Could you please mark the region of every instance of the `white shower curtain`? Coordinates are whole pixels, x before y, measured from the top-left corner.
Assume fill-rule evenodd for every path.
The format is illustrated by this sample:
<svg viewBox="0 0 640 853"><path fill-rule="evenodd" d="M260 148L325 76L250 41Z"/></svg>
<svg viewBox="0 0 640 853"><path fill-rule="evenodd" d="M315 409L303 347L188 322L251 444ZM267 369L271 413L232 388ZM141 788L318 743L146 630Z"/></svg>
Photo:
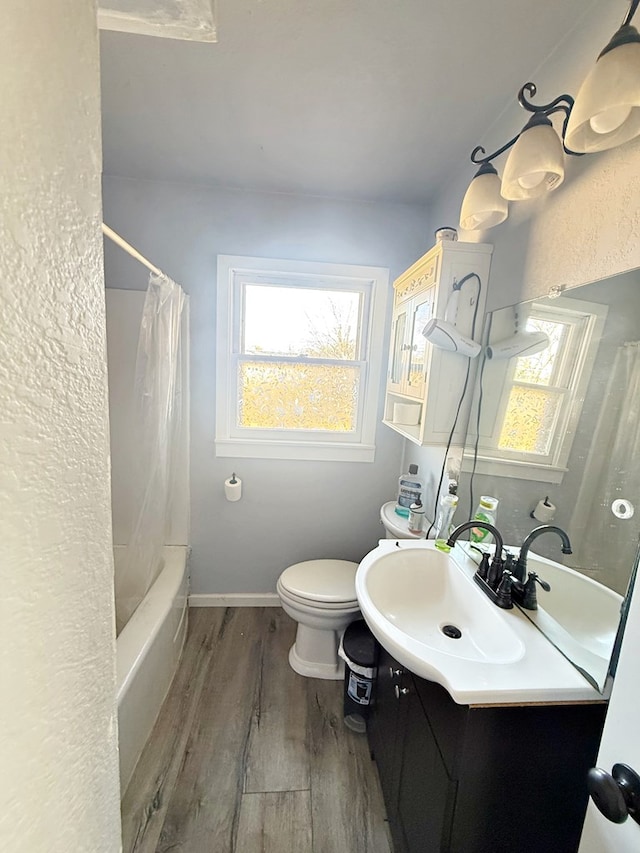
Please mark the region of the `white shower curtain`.
<svg viewBox="0 0 640 853"><path fill-rule="evenodd" d="M181 319L186 296L180 286L166 276L151 274L143 310L137 353L134 392L136 464L136 489L132 527L123 569L116 574L116 616L118 633L127 622L162 569L162 554L165 545L175 481L176 449L181 428L181 352L180 341Z"/></svg>
<svg viewBox="0 0 640 853"><path fill-rule="evenodd" d="M640 525L640 342L625 344L618 349L602 412L594 438L592 451L586 467L584 482L593 495L584 519L579 519L581 532L573 541L578 564L602 577L607 584L621 594L625 593L626 583L636 555ZM635 509L633 516L617 517L611 509L616 500L629 501Z"/></svg>

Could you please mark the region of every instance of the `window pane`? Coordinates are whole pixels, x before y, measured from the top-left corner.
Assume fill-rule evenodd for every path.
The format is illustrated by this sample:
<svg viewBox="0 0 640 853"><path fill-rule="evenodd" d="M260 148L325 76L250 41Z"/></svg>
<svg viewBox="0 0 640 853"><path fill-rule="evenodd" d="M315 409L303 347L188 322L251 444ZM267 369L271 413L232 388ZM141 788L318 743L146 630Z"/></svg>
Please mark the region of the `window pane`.
<svg viewBox="0 0 640 853"><path fill-rule="evenodd" d="M360 320L361 293L265 285L246 285L245 290L244 319L244 353L259 353L269 355L302 355L316 357L351 360L358 360L358 327Z"/></svg>
<svg viewBox="0 0 640 853"><path fill-rule="evenodd" d="M546 385L552 384L554 370L557 366L557 359L569 331L567 325L533 317L527 322L526 331L541 331L547 334L551 344L543 351L530 356L517 358L514 376L514 380L533 384Z"/></svg>
<svg viewBox="0 0 640 853"><path fill-rule="evenodd" d="M511 390L498 445L500 449L548 455L550 449L554 426L562 399L560 394L542 389L514 386Z"/></svg>
<svg viewBox="0 0 640 853"><path fill-rule="evenodd" d="M425 361L427 340L422 334L422 330L431 317L433 307L432 298L430 295L416 307L414 314L411 344L409 374L409 384L413 387L417 387L424 383L425 379Z"/></svg>
<svg viewBox="0 0 640 853"><path fill-rule="evenodd" d="M331 365L248 362L239 364L238 384L240 395L238 410L238 426L249 428L319 430L327 430L337 432L353 432L356 426L360 368Z"/></svg>

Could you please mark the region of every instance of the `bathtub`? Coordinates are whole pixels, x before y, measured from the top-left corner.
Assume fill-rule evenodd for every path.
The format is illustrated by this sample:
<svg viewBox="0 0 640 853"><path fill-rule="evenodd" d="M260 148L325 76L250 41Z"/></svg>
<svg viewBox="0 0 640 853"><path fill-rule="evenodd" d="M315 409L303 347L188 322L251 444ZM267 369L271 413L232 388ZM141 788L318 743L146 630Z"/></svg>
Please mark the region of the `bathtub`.
<svg viewBox="0 0 640 853"><path fill-rule="evenodd" d="M160 574L135 612L117 637L117 691L121 795L125 792L143 748L150 734L177 667L184 643L187 627L187 597L188 591L187 548L183 546L166 546L164 550L164 564ZM125 548L119 546L114 549L116 564L123 559Z"/></svg>

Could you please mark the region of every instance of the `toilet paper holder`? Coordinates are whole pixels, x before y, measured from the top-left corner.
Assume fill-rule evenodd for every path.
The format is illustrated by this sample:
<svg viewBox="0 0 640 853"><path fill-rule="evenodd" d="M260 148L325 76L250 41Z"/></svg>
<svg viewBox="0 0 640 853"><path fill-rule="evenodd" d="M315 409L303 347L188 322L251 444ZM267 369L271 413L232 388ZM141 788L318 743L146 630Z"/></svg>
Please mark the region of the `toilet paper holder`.
<svg viewBox="0 0 640 853"><path fill-rule="evenodd" d="M233 472L231 478L226 479L224 484L225 496L228 501L234 502L240 500L242 493L242 480L236 476L235 472Z"/></svg>
<svg viewBox="0 0 640 853"><path fill-rule="evenodd" d="M549 501L549 497L547 495L544 500L540 500L534 509L530 514L530 517L544 523L547 523L553 520L556 510L556 506Z"/></svg>

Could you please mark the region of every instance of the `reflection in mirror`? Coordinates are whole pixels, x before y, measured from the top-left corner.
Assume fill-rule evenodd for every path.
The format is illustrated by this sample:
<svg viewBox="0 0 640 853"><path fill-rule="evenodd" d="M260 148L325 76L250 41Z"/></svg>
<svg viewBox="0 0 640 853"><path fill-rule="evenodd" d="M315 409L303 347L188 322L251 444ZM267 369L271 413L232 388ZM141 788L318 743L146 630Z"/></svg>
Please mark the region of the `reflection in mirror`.
<svg viewBox="0 0 640 853"><path fill-rule="evenodd" d="M541 536L534 542L533 553L553 562L538 567L541 578L570 566L551 591L539 593L539 611L527 614L560 649L603 690L618 622L617 616L638 551L640 507L640 272L635 271L563 292L558 299L545 298L492 312L487 322L485 358L480 368L463 466L460 516L472 510L480 494L499 497L498 526L508 544L517 547L534 527L546 521L564 529L571 539L573 555L563 556L557 536ZM584 588L584 578L608 588ZM576 638L578 616L582 633Z"/></svg>

